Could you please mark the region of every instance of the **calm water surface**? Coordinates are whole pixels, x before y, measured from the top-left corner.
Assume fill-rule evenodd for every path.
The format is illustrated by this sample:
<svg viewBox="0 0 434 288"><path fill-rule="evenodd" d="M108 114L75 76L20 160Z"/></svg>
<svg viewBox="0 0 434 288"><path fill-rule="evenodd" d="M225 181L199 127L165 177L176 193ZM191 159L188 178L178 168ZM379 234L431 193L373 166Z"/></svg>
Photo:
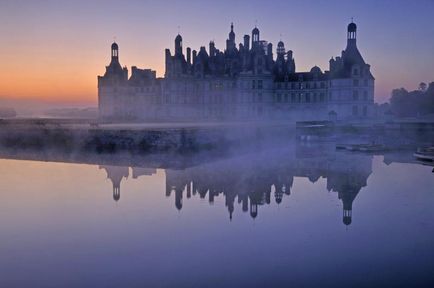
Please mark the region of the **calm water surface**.
<svg viewBox="0 0 434 288"><path fill-rule="evenodd" d="M148 167L145 163L139 167L109 165L0 159L1 200L0 205L0 287L345 287L434 287L434 277L434 174L431 167L415 163L412 158L399 155L374 156L347 152L312 150L302 148L288 151L274 150L205 161L197 165L177 169Z"/></svg>

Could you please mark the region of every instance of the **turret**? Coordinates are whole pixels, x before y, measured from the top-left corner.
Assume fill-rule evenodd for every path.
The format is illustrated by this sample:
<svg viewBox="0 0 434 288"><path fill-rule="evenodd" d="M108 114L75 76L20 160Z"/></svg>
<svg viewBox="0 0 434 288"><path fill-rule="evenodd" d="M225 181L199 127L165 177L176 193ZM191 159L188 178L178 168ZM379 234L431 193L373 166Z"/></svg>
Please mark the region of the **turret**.
<svg viewBox="0 0 434 288"><path fill-rule="evenodd" d="M233 30L234 26L232 22L231 24L231 30L229 34L229 40L233 43L235 43L235 34Z"/></svg>
<svg viewBox="0 0 434 288"><path fill-rule="evenodd" d="M192 64L191 61L191 49L189 46L186 50L187 56L187 62L189 65Z"/></svg>
<svg viewBox="0 0 434 288"><path fill-rule="evenodd" d="M268 43L267 48L267 53L268 59L269 57L272 61L273 59L273 50L272 52L273 47L272 43Z"/></svg>
<svg viewBox="0 0 434 288"><path fill-rule="evenodd" d="M215 45L214 41L210 41L209 46L209 56L211 57L215 56L216 52Z"/></svg>
<svg viewBox="0 0 434 288"><path fill-rule="evenodd" d="M119 48L117 43L115 41L111 46L111 61L112 63L116 62L119 63Z"/></svg>
<svg viewBox="0 0 434 288"><path fill-rule="evenodd" d="M277 46L276 53L278 58L280 57L284 57L285 53L285 49L284 44L282 41L279 41Z"/></svg>
<svg viewBox="0 0 434 288"><path fill-rule="evenodd" d="M352 22L348 25L347 30L347 45L349 46L353 45L356 46L357 27L357 25L353 22Z"/></svg>
<svg viewBox="0 0 434 288"><path fill-rule="evenodd" d="M246 51L249 51L250 49L250 36L248 35L244 35L244 45L243 45Z"/></svg>
<svg viewBox="0 0 434 288"><path fill-rule="evenodd" d="M182 54L182 38L180 34L178 34L175 39L175 56L181 56Z"/></svg>
<svg viewBox="0 0 434 288"><path fill-rule="evenodd" d="M193 67L195 65L197 56L197 51L195 50L193 50L192 55L192 61Z"/></svg>
<svg viewBox="0 0 434 288"><path fill-rule="evenodd" d="M260 40L260 32L258 28L256 26L252 31L252 49L256 47Z"/></svg>

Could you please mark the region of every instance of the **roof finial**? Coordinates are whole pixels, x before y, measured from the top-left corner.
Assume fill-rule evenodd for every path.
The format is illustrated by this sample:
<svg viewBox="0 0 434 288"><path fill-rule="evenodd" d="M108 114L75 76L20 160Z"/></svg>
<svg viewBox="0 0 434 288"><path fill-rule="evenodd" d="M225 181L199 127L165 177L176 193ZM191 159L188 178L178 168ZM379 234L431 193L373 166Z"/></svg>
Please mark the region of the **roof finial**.
<svg viewBox="0 0 434 288"><path fill-rule="evenodd" d="M257 26L258 20L255 20L255 28L257 28Z"/></svg>
<svg viewBox="0 0 434 288"><path fill-rule="evenodd" d="M353 18L352 16L351 19L351 23L354 23Z"/></svg>
<svg viewBox="0 0 434 288"><path fill-rule="evenodd" d="M180 33L180 25L177 26L178 32L178 36Z"/></svg>

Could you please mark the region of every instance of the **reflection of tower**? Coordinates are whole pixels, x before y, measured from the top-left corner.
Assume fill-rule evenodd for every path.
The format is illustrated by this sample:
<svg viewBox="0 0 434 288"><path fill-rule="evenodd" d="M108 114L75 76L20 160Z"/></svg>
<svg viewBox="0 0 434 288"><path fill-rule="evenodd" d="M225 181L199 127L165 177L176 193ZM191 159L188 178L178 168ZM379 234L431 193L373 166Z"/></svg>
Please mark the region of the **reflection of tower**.
<svg viewBox="0 0 434 288"><path fill-rule="evenodd" d="M230 220L232 220L232 216L234 209L234 205L236 194L233 190L229 190L224 192L226 197L225 200L225 205L226 205L228 209L229 215Z"/></svg>
<svg viewBox="0 0 434 288"><path fill-rule="evenodd" d="M120 198L120 186L121 180L125 177L126 179L129 175L129 168L127 167L111 166L105 165L107 166L99 166L100 169L105 169L107 174L107 178L108 178L112 181L113 187L113 199L117 202Z"/></svg>
<svg viewBox="0 0 434 288"><path fill-rule="evenodd" d="M282 200L285 188L285 186L280 186L274 185L274 191L275 201L278 205L279 204L283 201Z"/></svg>
<svg viewBox="0 0 434 288"><path fill-rule="evenodd" d="M348 187L348 189L338 193L338 197L342 200L343 204L343 223L346 225L350 225L352 221L352 204L357 195L359 191L354 189L350 189L353 187Z"/></svg>
<svg viewBox="0 0 434 288"><path fill-rule="evenodd" d="M181 210L182 208L183 192L183 188L176 188L175 191L175 205L178 210Z"/></svg>
<svg viewBox="0 0 434 288"><path fill-rule="evenodd" d="M250 214L252 218L256 218L258 214L258 204L251 199L250 202Z"/></svg>
<svg viewBox="0 0 434 288"><path fill-rule="evenodd" d="M189 180L189 175L183 170L169 170L169 169L165 171L166 175L166 197L169 197L174 190L175 194L175 207L179 210L181 210L183 205L183 193L184 189L189 190L194 189L191 180ZM187 194L191 194L188 192L187 190Z"/></svg>
<svg viewBox="0 0 434 288"><path fill-rule="evenodd" d="M350 155L336 153L336 157L334 161L330 163L330 168L327 177L327 189L338 192L338 198L343 202L343 223L346 225L350 225L352 221L352 204L360 190L367 185L367 180L372 171L372 157L364 155Z"/></svg>

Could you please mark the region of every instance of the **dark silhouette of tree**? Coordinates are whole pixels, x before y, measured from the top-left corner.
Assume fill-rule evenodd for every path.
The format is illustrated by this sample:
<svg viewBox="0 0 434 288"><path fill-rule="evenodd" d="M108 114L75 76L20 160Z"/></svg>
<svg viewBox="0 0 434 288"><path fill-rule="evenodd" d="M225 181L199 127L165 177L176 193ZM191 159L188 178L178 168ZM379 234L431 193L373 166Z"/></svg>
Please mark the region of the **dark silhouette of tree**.
<svg viewBox="0 0 434 288"><path fill-rule="evenodd" d="M428 85L422 82L419 86L419 90L409 91L403 88L397 89L392 90L392 95L390 101L391 106L391 110L395 116L400 117L410 117L421 116L429 114L434 114L434 82L432 82Z"/></svg>
<svg viewBox="0 0 434 288"><path fill-rule="evenodd" d="M422 81L419 85L419 90L425 92L427 88L427 84L423 82Z"/></svg>

